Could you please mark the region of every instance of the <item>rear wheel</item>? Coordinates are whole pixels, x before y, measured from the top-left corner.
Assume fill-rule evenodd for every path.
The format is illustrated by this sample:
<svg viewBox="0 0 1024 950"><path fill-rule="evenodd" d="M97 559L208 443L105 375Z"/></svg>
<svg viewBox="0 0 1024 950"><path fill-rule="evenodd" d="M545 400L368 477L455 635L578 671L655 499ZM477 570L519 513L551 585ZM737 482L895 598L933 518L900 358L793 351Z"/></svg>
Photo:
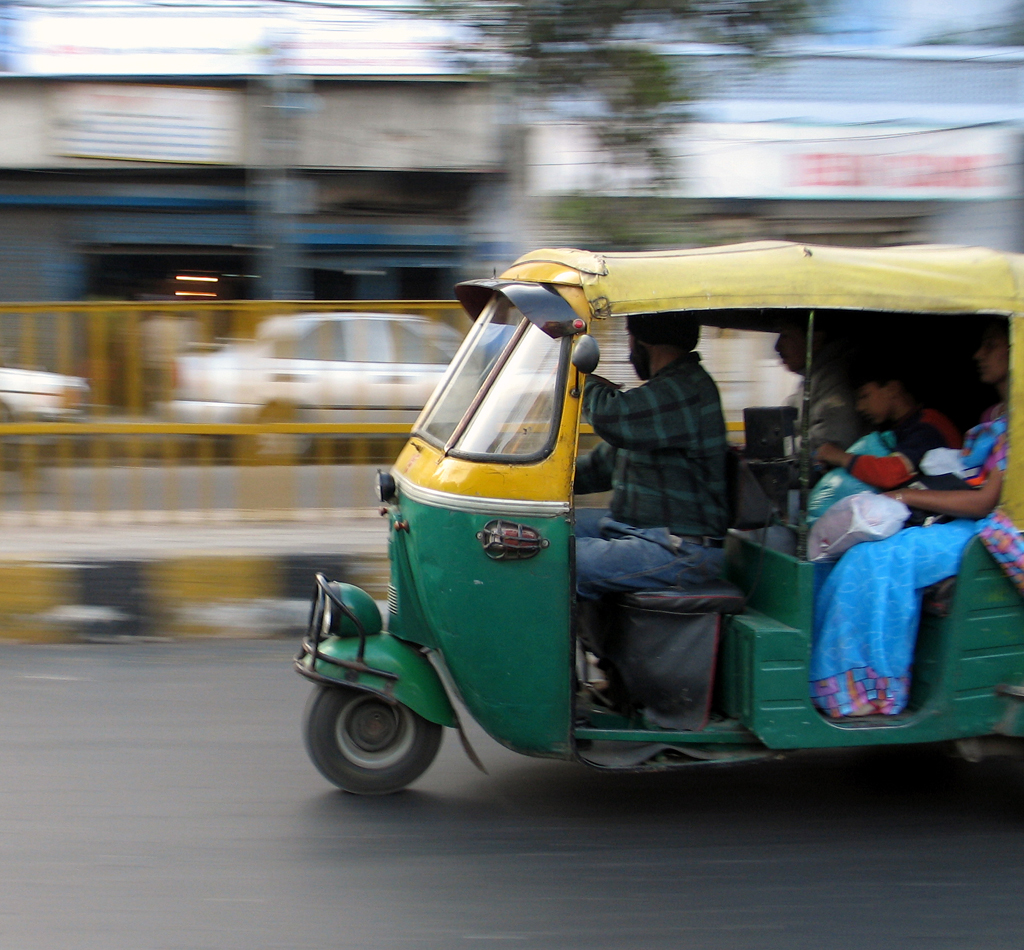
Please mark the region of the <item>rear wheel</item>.
<svg viewBox="0 0 1024 950"><path fill-rule="evenodd" d="M324 777L345 791L366 795L384 795L402 789L419 777L431 764L441 744L442 726L425 720L403 704L390 704L375 694L350 689L317 687L310 697L305 711L304 734L307 751L314 764Z"/></svg>

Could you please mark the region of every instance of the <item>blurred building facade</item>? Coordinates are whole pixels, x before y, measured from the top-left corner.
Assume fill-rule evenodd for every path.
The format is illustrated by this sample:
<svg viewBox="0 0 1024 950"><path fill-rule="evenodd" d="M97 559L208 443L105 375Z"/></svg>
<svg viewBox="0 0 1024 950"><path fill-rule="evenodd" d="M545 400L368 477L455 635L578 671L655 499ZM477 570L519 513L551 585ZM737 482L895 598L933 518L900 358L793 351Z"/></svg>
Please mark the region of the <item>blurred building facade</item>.
<svg viewBox="0 0 1024 950"><path fill-rule="evenodd" d="M0 300L275 298L433 298L450 296L452 283L466 270L488 269L492 258L507 259L499 222L506 220L507 150L493 87L453 63L451 27L367 10L237 1L230 4L201 2L172 7L140 3L4 4L0 9L4 54L0 76Z"/></svg>
<svg viewBox="0 0 1024 950"><path fill-rule="evenodd" d="M832 44L796 45L754 66L749 57L722 48L678 48L675 52L684 68L700 77L701 98L689 105L689 121L681 124L671 143L677 179L657 194L664 231L675 220L684 243L772 238L860 246L911 242L979 243L1007 250L1024 250L1024 203L1022 203L1021 132L1024 130L1024 49L935 45L903 48L843 47ZM616 200L625 210L641 196L654 194L630 170L617 166L593 146L584 124L552 110L537 119L530 132L530 193L537 211L538 240L560 242L575 226L560 210L573 196L600 194ZM604 212L614 214L615 200Z"/></svg>
<svg viewBox="0 0 1024 950"><path fill-rule="evenodd" d="M1015 0L979 0L970 7L947 0L836 0L825 33L757 60L729 49L684 44L669 48L698 91L670 140L675 176L672 186L655 190L637 169L614 164L596 146L571 105L516 103L474 68L474 38L449 24L397 15L384 2L353 5L241 0L196 0L167 4L135 0L0 0L0 300L275 298L447 298L456 279L499 272L521 251L547 244L629 247L675 246L768 238L861 245L940 241L1024 250L1021 143L1024 120L1024 48L952 45L947 41L994 35Z"/></svg>
<svg viewBox="0 0 1024 950"><path fill-rule="evenodd" d="M915 243L977 244L1024 252L1024 171L1024 49L996 45L914 44L938 34L994 27L1007 3L983 3L974 11L937 3L930 10L908 3L837 3L834 33L794 41L761 61L734 50L692 45L670 49L699 96L687 105L667 143L674 165L672 182L654 188L650 175L637 167L618 164L597 146L577 103L554 103L532 113L527 132L526 207L529 211L528 243L537 246L580 245L632 249L713 244L768 239L851 246L876 246ZM740 422L744 406L780 404L798 380L779 366L769 334L724 333L707 327L699 347L720 388L728 421ZM631 379L623 333L610 326L597 329L602 342L604 372L625 383ZM905 17L891 15L903 5Z"/></svg>

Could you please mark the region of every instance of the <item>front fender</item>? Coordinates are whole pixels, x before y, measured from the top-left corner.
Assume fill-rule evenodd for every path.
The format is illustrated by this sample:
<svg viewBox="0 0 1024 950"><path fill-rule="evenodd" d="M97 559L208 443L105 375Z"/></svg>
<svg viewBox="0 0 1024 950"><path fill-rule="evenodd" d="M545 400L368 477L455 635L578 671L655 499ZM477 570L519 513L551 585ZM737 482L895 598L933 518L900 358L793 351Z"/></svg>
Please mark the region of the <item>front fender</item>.
<svg viewBox="0 0 1024 950"><path fill-rule="evenodd" d="M366 637L362 663L358 662L360 637L329 637L320 641L315 662L313 656L313 643L308 639L303 642L303 649L295 662L299 673L325 686L347 686L375 693L387 700L400 702L427 720L447 727L457 727L456 715L438 675L419 648L384 632ZM373 671L390 675L383 676Z"/></svg>

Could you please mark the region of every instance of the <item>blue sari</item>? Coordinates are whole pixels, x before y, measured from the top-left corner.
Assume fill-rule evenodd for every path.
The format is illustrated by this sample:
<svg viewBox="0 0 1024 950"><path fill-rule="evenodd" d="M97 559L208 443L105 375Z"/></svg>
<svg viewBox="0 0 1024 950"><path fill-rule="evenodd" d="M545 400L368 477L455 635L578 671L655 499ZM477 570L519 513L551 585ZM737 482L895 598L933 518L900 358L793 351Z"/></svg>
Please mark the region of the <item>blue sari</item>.
<svg viewBox="0 0 1024 950"><path fill-rule="evenodd" d="M907 706L912 661L920 615L923 588L956 574L967 544L984 522L962 519L944 524L907 528L883 541L856 544L840 559L816 595L814 629L809 673L812 702L831 717L900 713ZM1006 419L1005 415L970 430L962 453L967 477L987 476L995 466L1006 469Z"/></svg>

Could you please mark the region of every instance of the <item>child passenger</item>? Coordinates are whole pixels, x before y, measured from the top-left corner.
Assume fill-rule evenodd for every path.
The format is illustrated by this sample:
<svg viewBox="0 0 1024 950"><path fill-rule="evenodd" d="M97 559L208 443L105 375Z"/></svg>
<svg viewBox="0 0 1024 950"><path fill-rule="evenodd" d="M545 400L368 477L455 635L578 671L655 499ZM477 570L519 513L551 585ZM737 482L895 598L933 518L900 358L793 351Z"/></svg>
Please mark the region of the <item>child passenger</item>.
<svg viewBox="0 0 1024 950"><path fill-rule="evenodd" d="M855 409L876 428L890 434L893 451L885 456L852 453L831 442L824 443L816 451L814 458L831 466L844 468L857 479L884 492L905 486L916 478L921 460L928 451L938 448L960 448L962 444L961 434L953 423L942 413L923 406L914 394L906 372L885 358L859 362L851 373L851 381L855 387Z"/></svg>

